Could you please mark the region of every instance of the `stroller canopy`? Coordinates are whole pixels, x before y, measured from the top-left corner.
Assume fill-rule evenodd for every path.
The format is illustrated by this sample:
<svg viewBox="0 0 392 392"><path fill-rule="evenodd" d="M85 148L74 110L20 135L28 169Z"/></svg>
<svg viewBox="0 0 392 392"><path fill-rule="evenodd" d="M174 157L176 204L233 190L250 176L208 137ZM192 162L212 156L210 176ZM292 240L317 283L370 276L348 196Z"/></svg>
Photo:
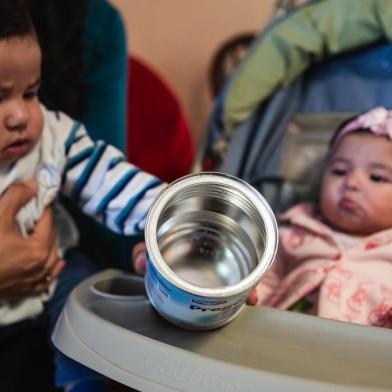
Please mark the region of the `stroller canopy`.
<svg viewBox="0 0 392 392"><path fill-rule="evenodd" d="M281 176L283 138L293 120L300 114L322 117L335 117L338 112L341 119L378 105L392 107L392 45L389 41L392 37L392 2L377 0L315 0L295 9L282 19L275 20L258 36L238 67L217 98L213 113L210 119L203 154L216 150L225 152L218 170L237 176L258 187L264 180ZM221 149L222 143L226 143L226 149Z"/></svg>
<svg viewBox="0 0 392 392"><path fill-rule="evenodd" d="M277 21L267 28L259 37L231 81L225 98L223 114L223 121L227 129L233 129L237 125L248 119L253 112L277 89L288 86L313 64L318 64L334 56L357 49L362 49L381 40L392 40L392 3L387 0L317 0L309 3L292 11L286 18Z"/></svg>

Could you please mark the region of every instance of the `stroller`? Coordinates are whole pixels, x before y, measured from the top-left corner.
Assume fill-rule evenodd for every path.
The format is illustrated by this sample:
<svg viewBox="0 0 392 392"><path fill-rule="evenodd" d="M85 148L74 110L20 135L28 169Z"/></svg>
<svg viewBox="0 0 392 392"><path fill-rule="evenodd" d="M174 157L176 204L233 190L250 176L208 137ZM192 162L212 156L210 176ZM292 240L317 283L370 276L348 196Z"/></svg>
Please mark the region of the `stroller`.
<svg viewBox="0 0 392 392"><path fill-rule="evenodd" d="M194 170L213 169L240 177L259 189L266 197L275 212L280 212L295 202L314 198L319 173L315 170L321 162L331 133L345 118L378 105L392 108L392 45L389 41L391 37L387 27L392 19L392 5L375 1L359 0L314 0L294 9L286 15L273 21L254 41L238 67L218 95L199 156Z"/></svg>

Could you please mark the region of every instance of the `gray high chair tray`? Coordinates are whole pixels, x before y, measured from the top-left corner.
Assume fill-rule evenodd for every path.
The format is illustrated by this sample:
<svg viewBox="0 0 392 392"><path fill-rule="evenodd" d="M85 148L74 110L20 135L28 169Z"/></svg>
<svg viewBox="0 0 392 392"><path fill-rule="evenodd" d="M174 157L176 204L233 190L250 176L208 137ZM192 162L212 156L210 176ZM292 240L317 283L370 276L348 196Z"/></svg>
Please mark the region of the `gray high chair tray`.
<svg viewBox="0 0 392 392"><path fill-rule="evenodd" d="M300 314L261 307L246 306L237 318L225 327L210 332L192 332L173 326L160 317L152 307L144 293L144 279L115 270L107 270L93 276L75 288L68 300L52 336L53 342L63 353L112 379L141 391L209 391L213 392L256 391L329 391L392 391L392 334L390 330L338 322Z"/></svg>

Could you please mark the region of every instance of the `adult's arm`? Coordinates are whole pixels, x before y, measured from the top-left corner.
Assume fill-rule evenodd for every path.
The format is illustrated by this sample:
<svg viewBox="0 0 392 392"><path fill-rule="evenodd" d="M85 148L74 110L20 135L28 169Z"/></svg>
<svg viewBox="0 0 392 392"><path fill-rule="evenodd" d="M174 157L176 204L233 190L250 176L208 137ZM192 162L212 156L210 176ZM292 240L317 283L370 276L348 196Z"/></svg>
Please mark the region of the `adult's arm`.
<svg viewBox="0 0 392 392"><path fill-rule="evenodd" d="M52 280L56 279L64 265L63 261L58 258L55 233L53 227L52 216L50 208L46 210L31 236L25 238L21 236L16 221L16 216L19 209L29 201L36 194L36 184L17 184L10 187L0 198L0 299L17 299L34 294L40 293L47 289Z"/></svg>

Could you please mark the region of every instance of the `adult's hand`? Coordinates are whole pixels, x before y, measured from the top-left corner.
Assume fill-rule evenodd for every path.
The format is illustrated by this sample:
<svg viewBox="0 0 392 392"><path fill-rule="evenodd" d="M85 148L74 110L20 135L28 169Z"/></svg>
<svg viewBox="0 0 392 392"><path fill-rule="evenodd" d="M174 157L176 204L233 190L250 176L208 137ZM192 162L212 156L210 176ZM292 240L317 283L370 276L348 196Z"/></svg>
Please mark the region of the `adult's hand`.
<svg viewBox="0 0 392 392"><path fill-rule="evenodd" d="M56 235L53 227L51 208L46 209L41 219L37 224L33 233L29 237L23 238L20 233L16 221L16 216L21 207L25 205L36 193L36 183L14 184L6 191L0 199L0 299L18 299L45 291L52 280L56 279L64 265L63 261L59 260L56 243Z"/></svg>

